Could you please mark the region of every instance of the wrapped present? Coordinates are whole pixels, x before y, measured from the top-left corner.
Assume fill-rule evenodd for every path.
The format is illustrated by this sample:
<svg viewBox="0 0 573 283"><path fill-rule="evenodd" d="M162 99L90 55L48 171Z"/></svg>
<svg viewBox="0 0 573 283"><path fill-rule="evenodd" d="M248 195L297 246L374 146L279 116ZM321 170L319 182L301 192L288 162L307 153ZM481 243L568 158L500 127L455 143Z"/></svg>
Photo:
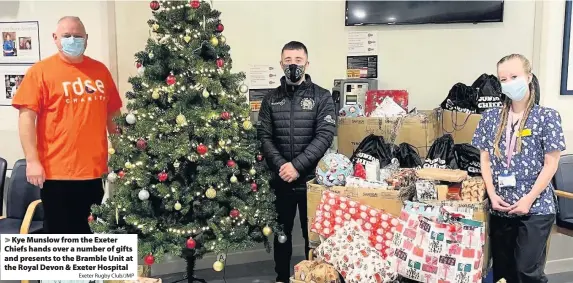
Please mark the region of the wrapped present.
<svg viewBox="0 0 573 283"><path fill-rule="evenodd" d="M339 229L316 249L317 259L324 261L334 266L339 273L344 277L346 283L360 283L373 282L371 283L385 282L388 278L386 274L388 267L387 262L383 260L378 251L371 247L368 241L368 234L362 230L359 223L355 221L348 221L344 226Z"/></svg>
<svg viewBox="0 0 573 283"><path fill-rule="evenodd" d="M339 275L335 268L331 265L323 262L313 268L310 272L308 280L305 282L320 283L339 283L340 281Z"/></svg>
<svg viewBox="0 0 573 283"><path fill-rule="evenodd" d="M303 260L294 267L294 279L299 280L305 282L310 282L306 280L309 279L311 271L320 263L316 261Z"/></svg>
<svg viewBox="0 0 573 283"><path fill-rule="evenodd" d="M327 186L345 186L346 178L353 175L354 171L353 165L347 157L341 154L335 153L331 153L324 156L319 162L316 168L316 183Z"/></svg>
<svg viewBox="0 0 573 283"><path fill-rule="evenodd" d="M358 222L366 234L372 247L379 251L382 258L386 258L395 227L399 223L396 218L382 210L376 209L352 200L329 191L325 191L322 195L322 198L317 210L314 220L311 224L311 231L316 233L325 238L331 237L347 223L352 220Z"/></svg>
<svg viewBox="0 0 573 283"><path fill-rule="evenodd" d="M386 182L372 181L370 181L356 177L348 177L346 181L346 187L365 188L378 189L387 190L388 186Z"/></svg>
<svg viewBox="0 0 573 283"><path fill-rule="evenodd" d="M477 283L482 281L482 269L483 247L485 243L485 231L481 222L468 220L447 223L430 219L414 213L403 210L392 243L392 254L387 258L390 266L389 273L397 274L413 280L424 282L460 282Z"/></svg>
<svg viewBox="0 0 573 283"><path fill-rule="evenodd" d="M484 200L486 192L485 184L482 177L473 177L469 179L464 181L463 180L461 191L461 199L464 201L470 201L479 202Z"/></svg>
<svg viewBox="0 0 573 283"><path fill-rule="evenodd" d="M415 183L417 199L420 200L433 200L438 199L437 191L434 182L426 180L419 180Z"/></svg>
<svg viewBox="0 0 573 283"><path fill-rule="evenodd" d="M398 189L402 187L408 187L414 185L416 180L417 180L416 171L415 169L408 168L406 169L400 169L396 171L389 177L386 180L390 186L392 186L396 189Z"/></svg>
<svg viewBox="0 0 573 283"><path fill-rule="evenodd" d="M377 106L383 102L385 98L389 97L406 111L408 110L408 92L405 90L370 90L366 92L365 107L365 115L369 117L371 113L376 110Z"/></svg>
<svg viewBox="0 0 573 283"><path fill-rule="evenodd" d="M340 109L339 112L339 116L342 117L347 117L351 118L362 117L364 116L364 112L361 105L346 105Z"/></svg>

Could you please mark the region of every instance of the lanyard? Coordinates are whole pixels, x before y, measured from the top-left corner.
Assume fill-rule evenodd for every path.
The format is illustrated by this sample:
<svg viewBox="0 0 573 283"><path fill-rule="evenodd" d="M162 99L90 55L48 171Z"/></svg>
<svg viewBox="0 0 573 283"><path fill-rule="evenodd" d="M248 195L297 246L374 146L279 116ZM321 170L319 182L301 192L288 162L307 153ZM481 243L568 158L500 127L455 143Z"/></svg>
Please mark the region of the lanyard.
<svg viewBox="0 0 573 283"><path fill-rule="evenodd" d="M517 142L517 138L516 129L515 129L519 123L521 119L516 120L518 121L513 122L513 117L510 118L512 119L508 121L508 125L507 126L508 128L506 132L506 143L507 147L506 151L507 159L507 167L509 168L511 165L511 161L514 154L515 147Z"/></svg>

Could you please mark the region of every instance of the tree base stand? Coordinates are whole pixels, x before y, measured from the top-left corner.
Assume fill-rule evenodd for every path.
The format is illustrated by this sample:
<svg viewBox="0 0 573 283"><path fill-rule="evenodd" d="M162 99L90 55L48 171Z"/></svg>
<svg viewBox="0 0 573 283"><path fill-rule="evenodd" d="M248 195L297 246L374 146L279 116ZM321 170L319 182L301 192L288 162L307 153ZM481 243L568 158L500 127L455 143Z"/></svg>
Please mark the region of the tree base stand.
<svg viewBox="0 0 573 283"><path fill-rule="evenodd" d="M187 282L188 283L197 283L195 282L203 283L207 283L207 281L203 279L197 278L194 275L196 260L197 259L193 256L189 256L185 258L186 262L186 273L183 278L183 279L173 282L174 283L182 282L186 280Z"/></svg>

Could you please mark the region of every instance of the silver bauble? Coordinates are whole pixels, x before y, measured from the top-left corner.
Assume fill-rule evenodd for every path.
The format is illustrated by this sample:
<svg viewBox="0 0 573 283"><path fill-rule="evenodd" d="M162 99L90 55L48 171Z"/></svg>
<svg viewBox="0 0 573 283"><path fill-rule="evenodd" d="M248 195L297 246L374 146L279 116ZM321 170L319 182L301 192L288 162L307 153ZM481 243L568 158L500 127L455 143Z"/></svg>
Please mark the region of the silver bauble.
<svg viewBox="0 0 573 283"><path fill-rule="evenodd" d="M282 244L287 242L287 238L288 239L286 235L282 234L284 235L279 235L278 238L278 242Z"/></svg>
<svg viewBox="0 0 573 283"><path fill-rule="evenodd" d="M138 195L139 199L143 201L149 199L150 194L149 193L147 190L143 189L139 191Z"/></svg>
<svg viewBox="0 0 573 283"><path fill-rule="evenodd" d="M125 117L127 123L130 124L134 124L136 122L136 118L135 115L134 115L130 113L130 114L127 115L126 118Z"/></svg>

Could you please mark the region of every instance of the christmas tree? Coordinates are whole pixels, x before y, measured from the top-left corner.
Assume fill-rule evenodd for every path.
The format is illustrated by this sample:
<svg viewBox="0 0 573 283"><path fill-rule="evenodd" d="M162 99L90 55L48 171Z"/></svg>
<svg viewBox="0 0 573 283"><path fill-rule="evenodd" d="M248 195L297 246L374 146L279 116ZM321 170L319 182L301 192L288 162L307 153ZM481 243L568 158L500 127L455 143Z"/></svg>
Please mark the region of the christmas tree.
<svg viewBox="0 0 573 283"><path fill-rule="evenodd" d="M113 170L106 178L113 184L113 194L104 204L93 208L89 223L95 233L127 233L139 235L139 255L149 265L160 261L163 254L178 254L188 260L188 274L191 280L195 260L207 253L217 253L248 248L261 242L270 250L268 236L278 230L274 205L274 193L268 185L270 176L264 165L254 127L249 119L250 109L246 96L247 88L242 82L245 78L244 73L231 73L230 49L223 35L224 27L219 18L220 12L212 9L209 3L194 0L190 2L166 1L152 1L153 18L148 23L153 32L144 50L135 55L138 75L129 79L133 89L125 95L128 99L127 112L117 119L118 133L110 136L111 143L109 167ZM214 268L220 271L223 267L221 262L215 262Z"/></svg>

